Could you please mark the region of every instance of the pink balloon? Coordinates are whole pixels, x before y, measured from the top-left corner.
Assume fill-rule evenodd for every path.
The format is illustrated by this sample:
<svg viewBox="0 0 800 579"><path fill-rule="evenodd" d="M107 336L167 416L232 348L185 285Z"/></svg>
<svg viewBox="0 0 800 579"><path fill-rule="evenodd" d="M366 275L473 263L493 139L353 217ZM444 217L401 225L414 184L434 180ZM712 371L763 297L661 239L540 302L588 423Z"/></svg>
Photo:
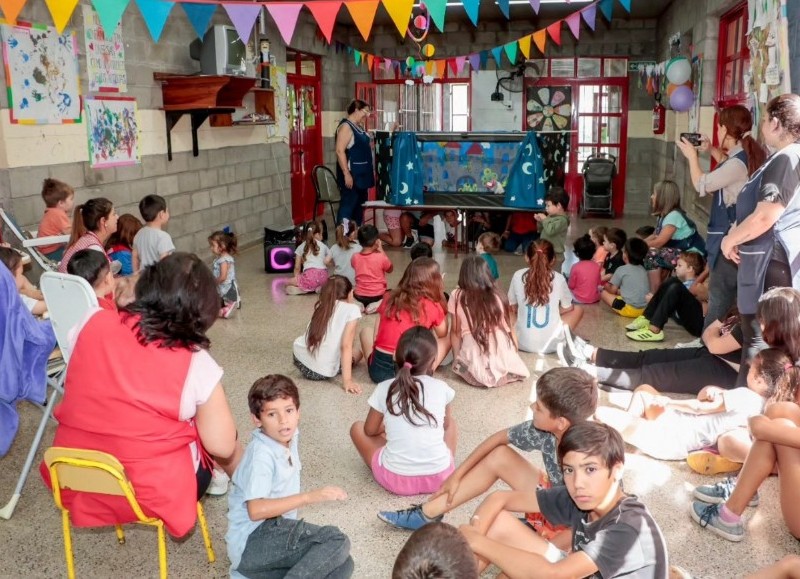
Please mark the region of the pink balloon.
<svg viewBox="0 0 800 579"><path fill-rule="evenodd" d="M418 29L423 30L426 28L427 24L427 20L425 16L419 15L415 17L413 22L415 27Z"/></svg>
<svg viewBox="0 0 800 579"><path fill-rule="evenodd" d="M692 91L689 87L682 85L673 90L669 98L671 108L677 112L686 112L693 106L694 96Z"/></svg>

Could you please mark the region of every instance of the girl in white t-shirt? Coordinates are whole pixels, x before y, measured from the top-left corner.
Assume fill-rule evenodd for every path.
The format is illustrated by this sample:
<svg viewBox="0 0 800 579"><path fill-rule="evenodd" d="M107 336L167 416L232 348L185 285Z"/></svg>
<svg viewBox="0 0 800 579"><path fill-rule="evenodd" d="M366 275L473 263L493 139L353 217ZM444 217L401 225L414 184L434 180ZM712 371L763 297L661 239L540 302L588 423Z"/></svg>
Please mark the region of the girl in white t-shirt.
<svg viewBox="0 0 800 579"><path fill-rule="evenodd" d="M395 354L395 360L399 368L396 378L379 383L368 401L370 409L365 422L359 421L352 425L350 433L357 450L366 464L370 466L374 477L379 484L392 493L405 496L431 493L439 489L442 483L454 470L454 456L456 448L457 430L449 408L455 393L446 383L431 376L437 353L437 341L431 331L421 326L415 326L402 333Z"/></svg>
<svg viewBox="0 0 800 579"><path fill-rule="evenodd" d="M294 277L288 282L285 292L290 295L296 295L310 293L318 291L328 279L326 260L330 253L329 249L322 241L322 228L319 222L315 221L309 223L306 228L305 241L298 246L295 252L296 258L294 272Z"/></svg>
<svg viewBox="0 0 800 579"><path fill-rule="evenodd" d="M354 287L355 283L355 271L351 263L352 256L362 251L362 248L356 239L358 229L355 223L345 218L342 223L336 227L336 243L330 247L330 254L325 260L326 265L334 264L334 274L340 275L346 277Z"/></svg>
<svg viewBox="0 0 800 579"><path fill-rule="evenodd" d="M358 321L361 317L360 308L354 303L352 285L346 277L339 275L332 275L322 288L310 322L305 333L294 341L293 347L294 363L304 377L311 380L327 380L337 375L341 369L344 390L349 393L361 394L361 387L352 380L352 366L362 357L360 352L352 352Z"/></svg>
<svg viewBox="0 0 800 579"><path fill-rule="evenodd" d="M555 353L557 344L564 340L564 325L574 331L583 316L583 308L572 304L572 296L565 279L560 273L551 272L555 256L552 244L545 240L538 240L528 245L525 258L529 267L518 271L512 277L508 293L509 302L516 315L515 326L519 350L542 354Z"/></svg>

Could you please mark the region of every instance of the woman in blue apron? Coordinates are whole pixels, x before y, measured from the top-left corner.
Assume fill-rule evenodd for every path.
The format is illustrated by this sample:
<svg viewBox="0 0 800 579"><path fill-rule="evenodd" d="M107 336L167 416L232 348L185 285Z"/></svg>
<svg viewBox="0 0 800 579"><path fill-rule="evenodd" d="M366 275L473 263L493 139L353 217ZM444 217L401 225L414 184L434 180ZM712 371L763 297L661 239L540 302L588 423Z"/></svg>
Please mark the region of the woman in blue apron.
<svg viewBox="0 0 800 579"><path fill-rule="evenodd" d="M681 138L676 144L688 161L692 182L701 198L713 191L707 234L706 246L709 270L711 274L709 285L709 302L704 327L724 316L736 300L737 266L720 254L721 241L737 218L737 198L748 179L766 160L766 151L750 134L753 122L751 112L745 106L733 105L719 112L717 133L720 147L711 146L708 138L704 136L699 149ZM702 173L697 153L707 151L719 165L710 173Z"/></svg>
<svg viewBox="0 0 800 579"><path fill-rule="evenodd" d="M800 290L800 95L786 94L777 97L768 103L761 127L764 142L777 152L753 176L740 193L737 203L737 224L722 241L721 250L726 257L739 265L737 302L742 319L743 339L742 364L739 377L742 383L745 379L749 361L756 352L766 346L762 337L760 325L755 321L756 306L763 292L772 287L793 287Z"/></svg>
<svg viewBox="0 0 800 579"><path fill-rule="evenodd" d="M336 154L337 158L336 175L341 194L341 200L337 216L337 223L341 223L344 218L354 221L361 226L363 215L363 205L367 200L368 190L375 185L372 146L370 137L363 125L371 111L370 105L364 101L356 99L351 102L347 109L348 116L340 121L336 131Z"/></svg>

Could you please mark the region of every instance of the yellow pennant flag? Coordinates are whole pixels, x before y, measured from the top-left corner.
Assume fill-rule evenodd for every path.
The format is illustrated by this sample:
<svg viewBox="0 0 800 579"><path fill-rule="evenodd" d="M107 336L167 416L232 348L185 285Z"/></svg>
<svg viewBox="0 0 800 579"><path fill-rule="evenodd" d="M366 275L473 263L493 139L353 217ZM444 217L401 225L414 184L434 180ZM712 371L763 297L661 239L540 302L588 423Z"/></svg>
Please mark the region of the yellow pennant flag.
<svg viewBox="0 0 800 579"><path fill-rule="evenodd" d="M7 20L9 24L16 24L16 19L25 4L28 0L0 0L0 7L6 20Z"/></svg>
<svg viewBox="0 0 800 579"><path fill-rule="evenodd" d="M546 38L547 32L545 28L532 34L533 40L536 46L543 55L545 53L546 43Z"/></svg>
<svg viewBox="0 0 800 579"><path fill-rule="evenodd" d="M426 75L432 76L434 71L434 61L426 61L425 64Z"/></svg>
<svg viewBox="0 0 800 579"><path fill-rule="evenodd" d="M526 59L530 59L531 36L529 35L518 40L519 49L525 57Z"/></svg>
<svg viewBox="0 0 800 579"><path fill-rule="evenodd" d="M395 24L401 36L405 37L409 24L409 22L413 7L414 0L382 0L383 5Z"/></svg>
<svg viewBox="0 0 800 579"><path fill-rule="evenodd" d="M379 0L353 0L351 1L344 1L345 5L350 13L352 19L365 41L368 41L373 23Z"/></svg>
<svg viewBox="0 0 800 579"><path fill-rule="evenodd" d="M78 3L78 0L45 0L52 17L57 30L59 34L63 33Z"/></svg>
<svg viewBox="0 0 800 579"><path fill-rule="evenodd" d="M445 58L440 60L436 60L437 78L444 78L446 73L446 67L447 63Z"/></svg>

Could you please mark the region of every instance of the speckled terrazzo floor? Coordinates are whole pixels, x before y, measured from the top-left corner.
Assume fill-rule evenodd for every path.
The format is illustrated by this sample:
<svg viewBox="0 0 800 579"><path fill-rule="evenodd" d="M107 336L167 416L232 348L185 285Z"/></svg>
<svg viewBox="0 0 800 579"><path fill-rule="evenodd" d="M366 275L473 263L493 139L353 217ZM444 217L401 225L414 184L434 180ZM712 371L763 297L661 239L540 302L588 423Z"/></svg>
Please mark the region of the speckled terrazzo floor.
<svg viewBox="0 0 800 579"><path fill-rule="evenodd" d="M252 248L237 258L237 272L245 300L243 309L230 320L218 322L211 331L213 357L225 368L224 385L244 442L249 441L252 424L246 407L246 392L256 378L269 373L286 373L298 382L301 390L301 454L303 461L302 483L305 489L330 484L342 486L350 495L348 502L319 505L304 510L303 516L317 524L337 524L351 537L356 578L389 578L394 558L408 535L382 524L375 516L378 510L406 507L411 501L387 493L374 482L352 446L348 434L351 422L366 417L370 381L362 364L353 376L366 390L359 396L345 394L338 383L317 383L304 380L292 364L291 341L305 329L314 301L314 296L288 297L283 292L286 276L264 275L261 248ZM699 577L718 578L740 577L789 553L800 553L800 545L789 534L780 516L776 478L766 481L760 507L748 510L749 534L741 544L730 543L698 529L689 519L687 507L692 486L712 480L692 473L685 464L660 462L629 452L624 480L627 491L638 495L649 506L667 537L672 562L683 566ZM32 473L12 520L0 520L0 577L56 577L65 575L60 517L37 473ZM456 460L460 462L486 436L527 418L534 380L495 390L472 389L446 369L438 374L455 388L454 415L461 430ZM157 575L156 531L130 527L126 546L117 545L112 529L80 530L73 533L78 577L148 577ZM227 502L225 498L207 498L204 503L219 561L210 566L206 563L201 538L195 534L182 543L168 542L169 570L173 577L227 576L228 565L224 541ZM6 503L41 415L30 404L20 404L21 430L9 454L0 461L0 502ZM601 306L588 306L578 333L605 347L630 350L635 347L624 335L625 321ZM460 260L447 253L436 255L446 272L445 285L449 289L456 285ZM503 254L497 257L504 288L515 270L524 266L521 257ZM558 364L556 358L522 354L534 375ZM467 521L478 501L474 501L449 514L445 520L456 525ZM396 283L409 259L407 253L399 250L389 252L396 268L389 281ZM665 348L690 338L684 331L671 324L666 330ZM591 222L576 220L572 235L585 231ZM638 220L626 220L623 225L630 231L642 223ZM52 440L53 424L46 431L44 447ZM530 455L529 460L541 465L540 456Z"/></svg>

